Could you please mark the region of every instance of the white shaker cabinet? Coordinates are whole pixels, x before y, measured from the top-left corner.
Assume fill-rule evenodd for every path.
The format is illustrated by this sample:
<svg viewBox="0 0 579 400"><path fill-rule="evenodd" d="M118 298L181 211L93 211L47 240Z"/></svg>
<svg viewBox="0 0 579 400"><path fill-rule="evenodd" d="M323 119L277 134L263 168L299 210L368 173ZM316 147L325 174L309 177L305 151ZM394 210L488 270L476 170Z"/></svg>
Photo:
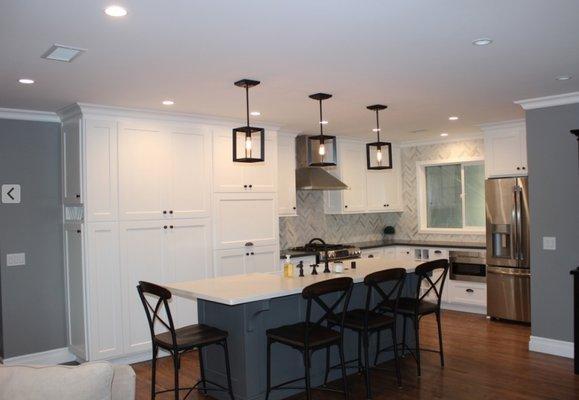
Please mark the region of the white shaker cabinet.
<svg viewBox="0 0 579 400"><path fill-rule="evenodd" d="M265 131L265 158L264 162L251 163L233 162L232 137L232 131L225 128L215 128L213 135L213 170L214 192L228 192L249 193L256 192L275 193L277 186L277 132Z"/></svg>
<svg viewBox="0 0 579 400"><path fill-rule="evenodd" d="M484 132L485 152L485 174L487 178L497 177L524 176L528 174L526 142L526 130L524 121L512 121L504 123L482 125L481 128Z"/></svg>
<svg viewBox="0 0 579 400"><path fill-rule="evenodd" d="M241 248L233 248L235 249L216 250L214 256L215 276L227 276L244 274L247 269L246 263L248 262L248 257L249 249Z"/></svg>
<svg viewBox="0 0 579 400"><path fill-rule="evenodd" d="M215 276L227 276L252 273L274 272L279 265L279 250L276 244L271 246L249 246L241 248L222 250L215 251Z"/></svg>
<svg viewBox="0 0 579 400"><path fill-rule="evenodd" d="M297 216L296 205L296 183L295 179L296 161L296 156L295 135L285 134L278 134L278 210L279 216Z"/></svg>
<svg viewBox="0 0 579 400"><path fill-rule="evenodd" d="M393 169L371 170L366 169L366 192L367 210L375 212L396 212L403 211L402 199L401 176L401 166L400 149L397 147L392 147L392 157Z"/></svg>
<svg viewBox="0 0 579 400"><path fill-rule="evenodd" d="M63 180L63 199L65 205L75 205L82 204L83 201L82 194L82 120L79 115L63 121L61 135L62 133L62 158Z"/></svg>
<svg viewBox="0 0 579 400"><path fill-rule="evenodd" d="M248 242L256 246L272 245L277 244L279 239L276 195L268 193L215 193L214 198L214 215L215 249L223 249L244 247Z"/></svg>
<svg viewBox="0 0 579 400"><path fill-rule="evenodd" d="M76 356L82 359L88 359L86 321L87 323L85 301L85 278L86 272L84 266L84 241L82 229L82 224L65 224L63 234L66 288L67 302L66 300L68 318L67 319L68 347Z"/></svg>

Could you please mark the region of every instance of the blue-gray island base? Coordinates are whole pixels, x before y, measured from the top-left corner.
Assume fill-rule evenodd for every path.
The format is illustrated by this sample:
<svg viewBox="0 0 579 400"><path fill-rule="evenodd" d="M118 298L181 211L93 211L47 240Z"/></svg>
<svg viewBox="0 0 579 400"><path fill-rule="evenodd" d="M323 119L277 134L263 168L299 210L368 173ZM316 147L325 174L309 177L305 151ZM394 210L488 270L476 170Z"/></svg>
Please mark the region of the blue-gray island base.
<svg viewBox="0 0 579 400"><path fill-rule="evenodd" d="M235 305L229 305L198 299L198 316L199 322L225 330L229 332L228 345L230 354L232 379L235 398L239 400L264 400L266 391L266 354L267 346L266 331L272 328L304 321L306 302L300 294L286 296ZM298 350L274 343L272 347L272 386L288 380L304 377L305 373L302 355ZM213 346L204 350L205 371L207 378L225 385L226 381L222 350ZM312 354L311 371L312 387L317 387L323 383L325 371L325 349ZM346 360L356 359L358 345L357 334L345 329L344 348ZM363 283L356 283L350 301L349 309L364 308L366 289ZM416 296L417 278L415 274L408 273L402 296ZM276 390L271 392L270 399L275 400L285 398L300 392L299 390ZM414 347L414 336L412 323L408 321L406 341L410 348ZM382 331L381 336L381 347L389 347L392 343L390 331ZM370 359L373 363L376 347L376 333L370 337ZM333 346L331 356L331 366L338 363L338 348ZM394 359L391 351L380 354L379 363ZM227 393L210 391L210 395L219 399L228 399ZM402 317L399 317L397 329L399 344L402 339ZM341 378L339 369L331 370L329 381ZM329 384L341 390L341 380ZM313 306L314 315L322 315L321 309ZM303 387L305 384L301 381L291 386ZM348 369L348 374L357 373L357 369Z"/></svg>

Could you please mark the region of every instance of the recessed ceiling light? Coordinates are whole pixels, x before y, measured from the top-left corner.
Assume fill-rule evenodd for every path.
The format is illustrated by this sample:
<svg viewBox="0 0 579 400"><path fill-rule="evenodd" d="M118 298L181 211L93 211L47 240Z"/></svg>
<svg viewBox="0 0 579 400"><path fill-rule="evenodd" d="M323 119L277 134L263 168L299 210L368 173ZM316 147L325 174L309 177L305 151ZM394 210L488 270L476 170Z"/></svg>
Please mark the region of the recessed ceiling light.
<svg viewBox="0 0 579 400"><path fill-rule="evenodd" d="M258 111L252 111L250 114L250 115L255 116L259 116L262 114Z"/></svg>
<svg viewBox="0 0 579 400"><path fill-rule="evenodd" d="M112 5L104 9L105 14L112 17L123 17L127 15L127 10L124 8L120 6L116 5Z"/></svg>
<svg viewBox="0 0 579 400"><path fill-rule="evenodd" d="M36 82L32 79L26 78L22 78L18 80L19 83L28 85L31 84L35 83Z"/></svg>
<svg viewBox="0 0 579 400"><path fill-rule="evenodd" d="M57 44L52 45L49 49L40 57L45 59L50 60L65 62L71 62L80 55L86 51L86 49L78 48L70 46L63 45Z"/></svg>
<svg viewBox="0 0 579 400"><path fill-rule="evenodd" d="M323 120L319 122L321 123L320 124L324 125L328 124L328 121L327 120Z"/></svg>
<svg viewBox="0 0 579 400"><path fill-rule="evenodd" d="M489 44L493 43L493 40L489 38L480 38L475 40L471 43L474 45L479 46L491 45Z"/></svg>
<svg viewBox="0 0 579 400"><path fill-rule="evenodd" d="M174 101L170 100L164 100L163 99L162 104L167 106L174 105Z"/></svg>
<svg viewBox="0 0 579 400"><path fill-rule="evenodd" d="M568 75L560 75L562 76L558 76L557 75L556 80L561 81L566 81L572 79L572 76Z"/></svg>
<svg viewBox="0 0 579 400"><path fill-rule="evenodd" d="M439 135L442 137L447 137L449 134L445 132L444 132Z"/></svg>
<svg viewBox="0 0 579 400"><path fill-rule="evenodd" d="M448 119L451 121L455 121L459 119L457 116L450 116Z"/></svg>

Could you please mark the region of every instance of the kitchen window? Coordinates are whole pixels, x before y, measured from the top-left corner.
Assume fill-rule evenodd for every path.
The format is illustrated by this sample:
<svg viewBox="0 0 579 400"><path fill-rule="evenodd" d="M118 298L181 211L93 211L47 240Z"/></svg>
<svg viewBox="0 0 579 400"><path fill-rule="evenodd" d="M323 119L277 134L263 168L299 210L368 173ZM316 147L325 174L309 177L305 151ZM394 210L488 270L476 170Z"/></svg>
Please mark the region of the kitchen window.
<svg viewBox="0 0 579 400"><path fill-rule="evenodd" d="M419 162L417 168L419 200L419 221L420 231L424 233L466 233L483 234L485 229L484 164L481 159L450 162Z"/></svg>

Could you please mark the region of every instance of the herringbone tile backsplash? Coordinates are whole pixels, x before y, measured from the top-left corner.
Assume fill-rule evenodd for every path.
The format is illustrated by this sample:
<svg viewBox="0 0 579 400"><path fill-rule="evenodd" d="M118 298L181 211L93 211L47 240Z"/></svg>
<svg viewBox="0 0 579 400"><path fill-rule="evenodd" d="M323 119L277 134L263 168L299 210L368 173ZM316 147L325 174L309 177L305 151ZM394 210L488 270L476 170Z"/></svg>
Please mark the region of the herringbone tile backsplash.
<svg viewBox="0 0 579 400"><path fill-rule="evenodd" d="M297 191L297 217L280 217L280 245L281 249L302 245L314 237L319 237L328 242L337 243L347 243L383 239L382 232L385 226L391 225L396 227L396 238L432 241L438 240L464 242L484 242L484 235L444 235L422 234L418 233L416 163L420 161L454 159L483 156L484 152L483 139L427 145L401 148L402 170L403 200L406 210L402 213L381 213L338 215L328 215L324 214L323 197L323 191Z"/></svg>

